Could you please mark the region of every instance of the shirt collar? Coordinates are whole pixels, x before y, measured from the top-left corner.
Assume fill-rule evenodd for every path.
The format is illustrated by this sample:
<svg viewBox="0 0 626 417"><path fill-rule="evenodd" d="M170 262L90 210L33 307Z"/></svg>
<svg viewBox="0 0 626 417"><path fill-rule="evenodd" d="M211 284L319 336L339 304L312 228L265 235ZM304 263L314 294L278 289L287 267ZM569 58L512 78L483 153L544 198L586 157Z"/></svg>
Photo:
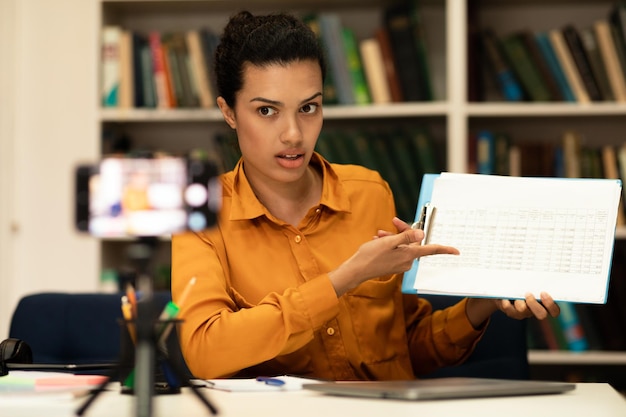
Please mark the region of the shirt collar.
<svg viewBox="0 0 626 417"><path fill-rule="evenodd" d="M232 195L232 202L230 216L230 220L253 219L264 215L268 217L269 213L265 207L258 199L254 193L246 176L243 167L243 161L241 158L234 169L234 173ZM347 212L351 211L349 198L342 185L335 170L333 169L332 165L316 152L314 152L310 162L313 166L321 167L323 186L320 204L325 206L334 211L340 212L342 211Z"/></svg>

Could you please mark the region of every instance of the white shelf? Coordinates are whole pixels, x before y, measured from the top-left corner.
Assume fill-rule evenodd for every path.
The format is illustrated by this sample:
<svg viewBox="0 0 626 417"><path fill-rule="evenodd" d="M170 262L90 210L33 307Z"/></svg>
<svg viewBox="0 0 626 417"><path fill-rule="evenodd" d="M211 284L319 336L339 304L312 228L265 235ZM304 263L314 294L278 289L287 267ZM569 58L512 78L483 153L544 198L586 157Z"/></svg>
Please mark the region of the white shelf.
<svg viewBox="0 0 626 417"><path fill-rule="evenodd" d="M615 116L622 115L626 116L626 103L602 102L585 104L565 102L553 103L516 103L500 102L492 103L472 103L467 105L467 116L472 117L548 117L562 116L567 117L590 116Z"/></svg>
<svg viewBox="0 0 626 417"><path fill-rule="evenodd" d="M528 353L528 360L531 365L626 365L626 352L610 351L585 351L581 352L563 351L537 350L530 350Z"/></svg>

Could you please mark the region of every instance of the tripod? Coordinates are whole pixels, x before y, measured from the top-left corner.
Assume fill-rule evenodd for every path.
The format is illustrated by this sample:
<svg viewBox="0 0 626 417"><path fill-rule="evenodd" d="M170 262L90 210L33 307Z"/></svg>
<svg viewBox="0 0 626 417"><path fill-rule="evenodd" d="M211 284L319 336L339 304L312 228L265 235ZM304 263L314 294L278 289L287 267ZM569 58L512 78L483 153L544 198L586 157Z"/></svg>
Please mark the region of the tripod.
<svg viewBox="0 0 626 417"><path fill-rule="evenodd" d="M137 265L137 287L142 296L137 302L137 316L135 321L136 339L134 358L134 380L132 391L136 397L136 417L152 417L152 398L155 393L155 368L157 361L162 365L165 373L171 372L178 383L178 387L170 385L157 392L164 393L178 393L183 381L188 379L180 364L175 362L170 354L164 346L157 345L157 328L174 325L177 320L155 320L156 314L156 309L153 296L152 281L148 272L149 266L157 241L156 237L142 237L129 248L129 258ZM106 380L93 390L87 399L76 411L76 416L82 416L93 402L106 388L113 377L123 382L132 361L129 349L122 349L120 359ZM193 384L188 384L192 391L208 409L212 415L217 414L217 408L200 392L199 387ZM132 346L131 342L126 346ZM123 325L129 324L124 321Z"/></svg>

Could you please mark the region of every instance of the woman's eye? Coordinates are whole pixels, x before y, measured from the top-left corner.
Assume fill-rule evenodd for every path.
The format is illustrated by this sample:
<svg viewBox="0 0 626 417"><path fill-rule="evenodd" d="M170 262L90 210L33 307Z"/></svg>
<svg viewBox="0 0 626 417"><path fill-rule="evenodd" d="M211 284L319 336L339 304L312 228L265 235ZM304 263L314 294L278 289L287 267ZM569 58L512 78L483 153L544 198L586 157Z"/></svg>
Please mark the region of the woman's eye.
<svg viewBox="0 0 626 417"><path fill-rule="evenodd" d="M259 114L263 116L271 116L275 114L276 114L276 110L270 107L262 107L258 109Z"/></svg>
<svg viewBox="0 0 626 417"><path fill-rule="evenodd" d="M305 104L301 109L302 112L307 113L313 113L317 110L318 106L317 104L311 103L307 103L309 104Z"/></svg>

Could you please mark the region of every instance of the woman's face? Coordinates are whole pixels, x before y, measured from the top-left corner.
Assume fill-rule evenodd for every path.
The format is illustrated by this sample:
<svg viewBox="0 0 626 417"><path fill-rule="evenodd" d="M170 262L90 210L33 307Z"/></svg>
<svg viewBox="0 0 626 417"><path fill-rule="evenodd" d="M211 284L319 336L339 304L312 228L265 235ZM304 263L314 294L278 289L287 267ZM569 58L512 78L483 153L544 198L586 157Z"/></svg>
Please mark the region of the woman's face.
<svg viewBox="0 0 626 417"><path fill-rule="evenodd" d="M236 96L236 104L234 109L228 108L223 100L217 100L226 120L232 128L236 129L240 148L243 156L246 175L252 182L261 181L268 183L284 183L297 182L306 171L323 123L322 104L322 81L321 72L318 62L313 60L291 62L285 65L276 64L260 67L248 64L244 67L243 86Z"/></svg>

